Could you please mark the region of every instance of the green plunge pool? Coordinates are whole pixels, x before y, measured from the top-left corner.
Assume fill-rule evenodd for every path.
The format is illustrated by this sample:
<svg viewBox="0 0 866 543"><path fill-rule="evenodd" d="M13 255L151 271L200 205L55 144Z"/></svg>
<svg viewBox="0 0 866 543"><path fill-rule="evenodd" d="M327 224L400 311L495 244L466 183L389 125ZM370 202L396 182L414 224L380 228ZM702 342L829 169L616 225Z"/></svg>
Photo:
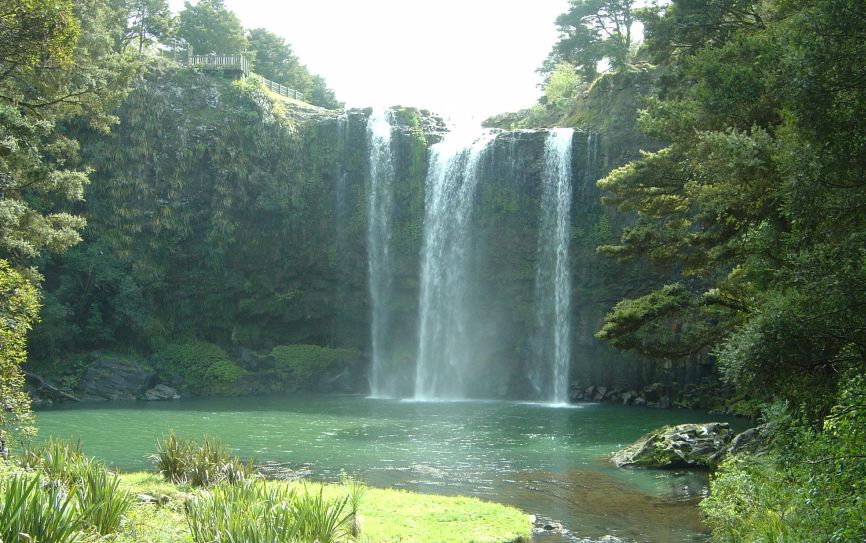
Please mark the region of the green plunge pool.
<svg viewBox="0 0 866 543"><path fill-rule="evenodd" d="M243 458L310 468L316 480L335 480L342 469L374 485L443 494L463 494L515 505L530 513L557 520L579 538L597 538L609 533L629 541L657 543L704 541L706 536L696 504L707 491L707 477L699 472L616 469L605 460L609 454L650 430L665 424L720 420L703 412L630 408L600 404L585 404L567 408L512 402L417 403L350 396L270 396L238 398L200 399L171 402L119 402L74 405L41 411L36 415L41 438L56 436L81 440L85 451L122 470L152 470L148 455L154 453L156 440L172 429L183 437L217 436ZM539 535L539 541L563 540ZM743 422L729 421L742 428Z"/></svg>

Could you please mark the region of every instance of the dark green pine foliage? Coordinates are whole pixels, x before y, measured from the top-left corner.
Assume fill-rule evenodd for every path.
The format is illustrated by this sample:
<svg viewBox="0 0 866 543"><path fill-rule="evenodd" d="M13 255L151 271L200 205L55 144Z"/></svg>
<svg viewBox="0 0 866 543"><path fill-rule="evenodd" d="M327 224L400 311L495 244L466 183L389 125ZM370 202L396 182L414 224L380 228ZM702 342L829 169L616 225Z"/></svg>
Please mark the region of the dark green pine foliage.
<svg viewBox="0 0 866 543"><path fill-rule="evenodd" d="M608 174L598 185L609 193L605 201L637 216L634 225L626 229L618 242L604 245L598 250L624 261L641 261L668 270L668 279L646 294L619 302L608 315L598 336L618 347L660 357L680 357L705 349L715 354L723 375L745 395L765 401L770 436L775 440L767 456L739 458L723 466L704 509L717 540L861 541L866 537L863 458L866 412L863 378L866 367L866 172L866 4L849 0L774 1L682 0L655 12L646 11L646 52L656 65L657 82L638 123L645 134L668 145Z"/></svg>

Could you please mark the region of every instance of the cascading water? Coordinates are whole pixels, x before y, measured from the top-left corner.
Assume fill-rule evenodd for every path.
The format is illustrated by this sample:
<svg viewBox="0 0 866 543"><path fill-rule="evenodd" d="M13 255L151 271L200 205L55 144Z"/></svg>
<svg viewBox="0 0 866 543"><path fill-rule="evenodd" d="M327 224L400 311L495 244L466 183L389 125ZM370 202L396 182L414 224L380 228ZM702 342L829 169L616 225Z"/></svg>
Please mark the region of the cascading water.
<svg viewBox="0 0 866 543"><path fill-rule="evenodd" d="M431 155L426 183L419 317L419 346L416 368L415 400L446 400L466 398L468 384L474 373L472 306L472 220L475 191L480 174L480 163L495 135L488 133L463 134L455 133L431 148Z"/></svg>
<svg viewBox="0 0 866 543"><path fill-rule="evenodd" d="M537 330L534 340L536 360L530 372L530 380L540 399L556 404L568 403L568 379L571 354L571 281L569 248L571 224L571 205L572 199L571 170L573 129L560 128L551 130L545 142L541 200L541 212L538 237L538 257L535 281L535 307Z"/></svg>
<svg viewBox="0 0 866 543"><path fill-rule="evenodd" d="M372 364L370 382L371 396L376 397L392 397L396 395L394 378L388 366L387 340L390 327L393 287L393 264L391 250L392 222L394 208L393 189L395 174L391 145L392 126L389 110L376 110L367 122L367 137L370 170L368 196L369 200L367 238L369 286L371 304L371 326Z"/></svg>

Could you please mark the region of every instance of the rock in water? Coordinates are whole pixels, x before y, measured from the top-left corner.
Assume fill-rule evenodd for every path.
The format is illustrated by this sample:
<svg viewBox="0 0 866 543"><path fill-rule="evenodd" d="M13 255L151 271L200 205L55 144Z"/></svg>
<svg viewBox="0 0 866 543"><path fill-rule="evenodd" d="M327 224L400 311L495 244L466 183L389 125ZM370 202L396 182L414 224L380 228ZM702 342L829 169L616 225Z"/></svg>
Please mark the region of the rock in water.
<svg viewBox="0 0 866 543"><path fill-rule="evenodd" d="M127 359L103 357L97 360L88 367L79 384L79 389L86 399L103 399L116 400L137 399L148 386L154 375L154 370Z"/></svg>
<svg viewBox="0 0 866 543"><path fill-rule="evenodd" d="M712 422L700 424L686 424L664 427L646 434L630 445L612 455L612 461L619 467L674 468L697 467L715 467L734 437L734 433L727 423Z"/></svg>
<svg viewBox="0 0 866 543"><path fill-rule="evenodd" d="M150 401L177 400L181 398L180 394L175 389L164 384L160 384L144 392L144 399Z"/></svg>

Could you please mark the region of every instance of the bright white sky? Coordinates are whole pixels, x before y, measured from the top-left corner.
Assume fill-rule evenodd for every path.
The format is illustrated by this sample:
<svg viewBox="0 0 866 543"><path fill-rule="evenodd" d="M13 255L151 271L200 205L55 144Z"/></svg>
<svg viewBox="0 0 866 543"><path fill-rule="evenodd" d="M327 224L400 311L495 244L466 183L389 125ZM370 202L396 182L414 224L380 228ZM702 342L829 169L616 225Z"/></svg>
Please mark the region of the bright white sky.
<svg viewBox="0 0 866 543"><path fill-rule="evenodd" d="M226 6L237 14L245 28L263 27L283 37L312 72L322 75L340 99L352 107L403 105L424 108L462 121L481 120L493 114L530 107L540 95L536 70L546 57L557 37L554 21L568 6L567 0L285 0L226 0ZM183 8L183 0L169 0L175 13Z"/></svg>

